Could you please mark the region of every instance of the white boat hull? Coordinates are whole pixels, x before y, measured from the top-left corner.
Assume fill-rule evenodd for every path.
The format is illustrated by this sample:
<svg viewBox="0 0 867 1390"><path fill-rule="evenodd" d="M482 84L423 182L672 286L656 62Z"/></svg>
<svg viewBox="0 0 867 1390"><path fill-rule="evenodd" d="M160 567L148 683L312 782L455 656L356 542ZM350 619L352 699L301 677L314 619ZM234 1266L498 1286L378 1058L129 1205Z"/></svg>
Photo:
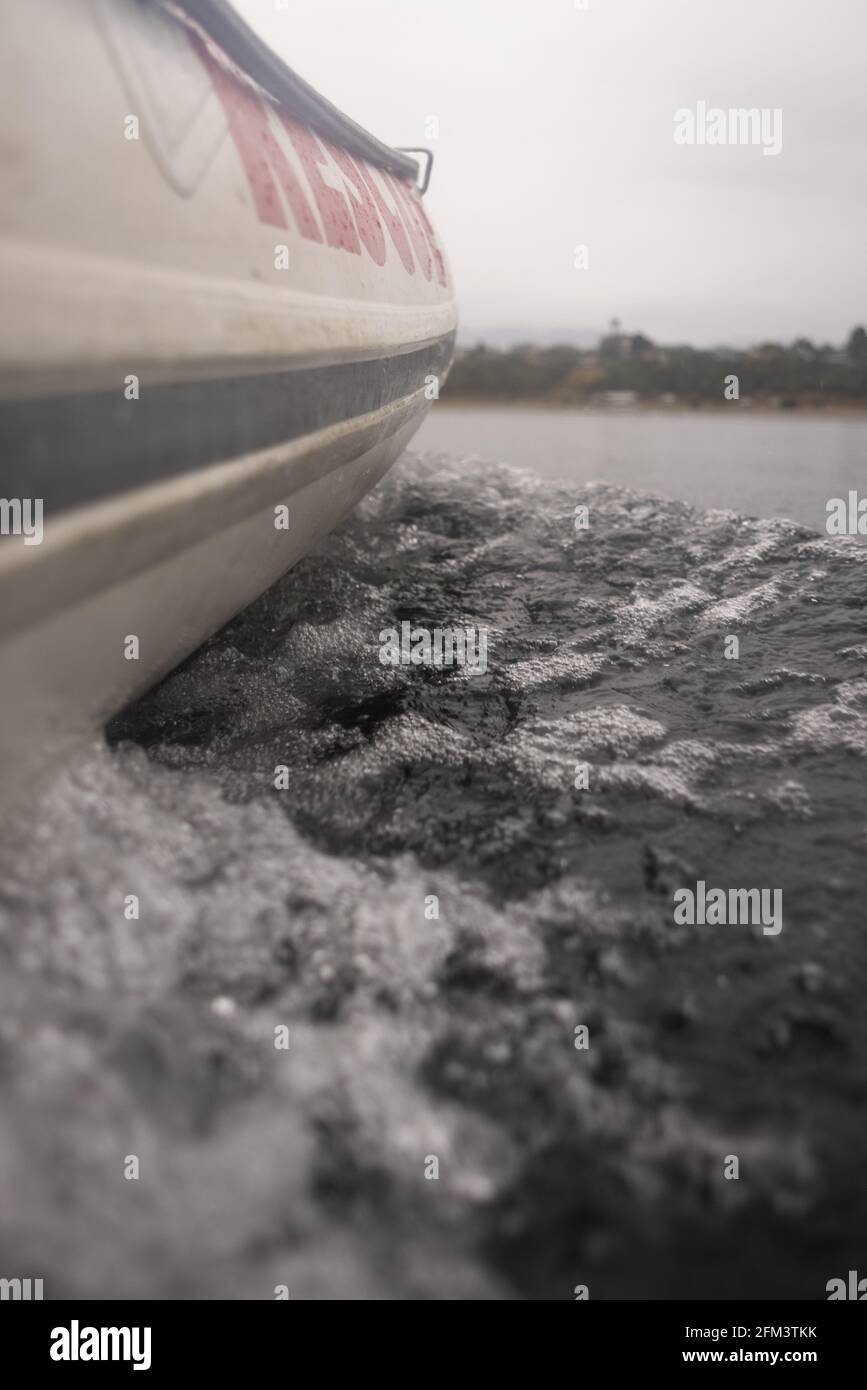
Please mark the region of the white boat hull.
<svg viewBox="0 0 867 1390"><path fill-rule="evenodd" d="M0 676L3 704L0 759L29 775L30 749L58 750L87 735L265 589L353 508L404 448L434 398L451 362L456 315L448 269L416 190L395 173L350 154L288 116L226 59L207 36L174 8L125 0L30 0L3 10L1 73L6 99L0 251L0 498L42 502L42 541L11 533L0 538Z"/></svg>

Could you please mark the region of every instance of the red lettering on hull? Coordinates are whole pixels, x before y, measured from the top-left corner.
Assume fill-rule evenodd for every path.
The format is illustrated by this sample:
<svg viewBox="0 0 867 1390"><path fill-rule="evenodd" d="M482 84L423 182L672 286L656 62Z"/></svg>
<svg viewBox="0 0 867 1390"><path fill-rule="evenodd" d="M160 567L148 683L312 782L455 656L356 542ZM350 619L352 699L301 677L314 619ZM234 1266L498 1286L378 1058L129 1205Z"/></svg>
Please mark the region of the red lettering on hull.
<svg viewBox="0 0 867 1390"><path fill-rule="evenodd" d="M423 228L416 218L412 198L404 184L388 172L383 175L394 193L402 212L404 224L408 230L416 260L426 281L431 279L432 267L430 249Z"/></svg>
<svg viewBox="0 0 867 1390"><path fill-rule="evenodd" d="M435 268L438 284L447 287L445 263L420 198L397 177L353 158L347 151L317 137L313 131L278 110L275 115L299 160L322 223L321 228L306 193L271 124L271 108L218 57L214 44L192 31L189 40L209 75L228 121L230 134L242 164L260 223L285 229L289 226L281 191L302 237L357 256L363 247L377 267L386 264L386 232L407 274L414 274L416 262L428 282ZM338 173L343 191L325 180L321 171L330 166ZM395 206L391 207L382 190L390 190Z"/></svg>
<svg viewBox="0 0 867 1390"><path fill-rule="evenodd" d="M392 242L404 267L409 274L414 274L414 262L405 230L398 210L392 211L386 203L375 181L373 169L363 164L359 164L359 171L375 203L379 214L387 228Z"/></svg>
<svg viewBox="0 0 867 1390"><path fill-rule="evenodd" d="M310 129L289 118L284 113L277 113L297 153L314 196L329 246L360 255L360 243L348 204L342 193L326 183L318 167L327 163L327 157L317 138Z"/></svg>
<svg viewBox="0 0 867 1390"><path fill-rule="evenodd" d="M325 141L326 148L346 181L346 192L351 205L360 239L377 267L384 265L386 258L386 243L382 225L369 190L364 181L360 170L349 153Z"/></svg>
<svg viewBox="0 0 867 1390"><path fill-rule="evenodd" d="M191 33L191 42L207 71L228 119L230 132L245 170L259 220L268 225L284 228L288 225L275 181L275 175L292 211L301 236L320 243L324 238L309 203L293 170L270 128L266 109L249 88L235 80L229 71L218 62L198 35Z"/></svg>

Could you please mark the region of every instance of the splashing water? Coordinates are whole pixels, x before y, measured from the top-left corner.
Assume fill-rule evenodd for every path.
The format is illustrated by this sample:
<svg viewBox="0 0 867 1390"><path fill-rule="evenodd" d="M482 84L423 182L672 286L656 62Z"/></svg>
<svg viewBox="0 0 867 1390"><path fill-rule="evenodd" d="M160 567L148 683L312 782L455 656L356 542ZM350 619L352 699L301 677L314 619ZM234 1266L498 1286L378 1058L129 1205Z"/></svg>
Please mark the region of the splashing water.
<svg viewBox="0 0 867 1390"><path fill-rule="evenodd" d="M269 1297L284 1283L293 1298L569 1298L579 1282L595 1297L824 1297L825 1280L864 1259L867 1140L862 1122L867 958L861 895L867 882L867 549L778 520L750 520L602 485L578 490L472 460L408 455L343 528L157 688L111 722L107 741L59 776L51 795L1 856L0 1235L5 1264L45 1278L47 1297ZM476 624L488 629L488 674L379 663L379 631L407 620L420 625ZM748 926L676 927L672 893L694 882L783 889L785 929L773 939ZM740 1157L739 1181L722 1179L725 1155ZM124 1157L139 1156L141 1179L123 1180ZM577 504L589 506L589 530L574 530ZM124 919L126 895L138 895L140 919ZM589 1028L589 1049L573 1046L576 1026ZM273 1046L278 1026L289 1027L289 1050ZM276 766L288 767L289 788L275 790ZM587 789L575 789L576 764L587 764Z"/></svg>

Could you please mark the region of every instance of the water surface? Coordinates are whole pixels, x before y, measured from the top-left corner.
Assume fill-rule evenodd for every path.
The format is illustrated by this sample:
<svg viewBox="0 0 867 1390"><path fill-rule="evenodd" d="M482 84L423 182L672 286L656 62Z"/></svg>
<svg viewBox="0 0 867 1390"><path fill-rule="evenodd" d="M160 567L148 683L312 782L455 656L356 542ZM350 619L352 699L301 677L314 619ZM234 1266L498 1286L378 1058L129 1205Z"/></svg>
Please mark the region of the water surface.
<svg viewBox="0 0 867 1390"><path fill-rule="evenodd" d="M405 458L344 527L109 729L109 739L63 770L38 813L0 853L0 1234L5 1273L45 1278L46 1297L269 1297L284 1283L294 1298L563 1298L585 1283L592 1297L824 1297L827 1280L863 1265L867 1236L865 1094L867 951L867 547L817 536L793 523L712 512L607 485L586 487L440 455ZM488 675L380 664L378 633L406 619L431 626L460 622L488 626ZM672 893L701 879L713 886L782 889L784 930L774 938L748 926L676 927ZM574 505L590 507L590 531L575 533ZM123 1179L127 1155L140 1158L140 1180ZM589 789L574 788L577 762L589 765ZM589 1028L590 1049L573 1047L579 1025ZM739 660L724 657L729 635L740 638ZM128 894L139 897L139 919L124 916ZM278 1027L289 1028L289 1050L274 1049ZM275 790L276 767L289 769L289 788ZM741 1177L723 1177L733 1154Z"/></svg>
<svg viewBox="0 0 867 1390"><path fill-rule="evenodd" d="M867 414L809 414L801 412L756 412L732 405L731 411L662 411L580 410L510 407L450 407L446 399L431 412L418 437L418 447L444 450L455 455L468 454L531 469L540 476L581 484L596 479L657 493L702 507L729 508L750 515L787 517L824 532L829 497L846 497L852 487L867 497Z"/></svg>

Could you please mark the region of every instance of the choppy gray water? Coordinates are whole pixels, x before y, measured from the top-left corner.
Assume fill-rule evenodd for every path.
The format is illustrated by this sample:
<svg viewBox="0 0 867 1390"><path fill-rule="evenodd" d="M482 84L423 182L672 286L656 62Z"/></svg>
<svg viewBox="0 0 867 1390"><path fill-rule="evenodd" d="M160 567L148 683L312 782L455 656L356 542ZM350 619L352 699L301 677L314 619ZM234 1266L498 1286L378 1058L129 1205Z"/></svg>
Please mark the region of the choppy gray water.
<svg viewBox="0 0 867 1390"><path fill-rule="evenodd" d="M476 462L409 455L348 524L156 690L113 722L110 742L59 778L38 820L0 860L0 1087L0 1274L44 1277L47 1297L269 1297L284 1283L293 1298L569 1298L579 1282L595 1297L825 1297L825 1282L865 1262L867 1129L864 1125L867 835L867 548L778 521L751 521L606 486L580 490ZM489 674L380 665L378 633L403 619L429 626L487 624ZM747 926L675 927L671 894L701 878L711 885L783 889L784 929L774 938ZM575 762L590 763L590 790L573 789ZM590 532L572 527L577 503L591 506ZM140 921L124 920L124 897L139 896ZM740 1179L723 1179L725 1155L739 1156ZM577 1024L590 1027L589 1050L572 1046ZM290 789L274 790L276 765L290 768ZM140 1157L139 1181L122 1176L129 1154ZM729 634L740 637L740 660L722 655ZM274 1049L277 1026L289 1026L289 1051ZM439 896L439 920L424 916L429 894Z"/></svg>

